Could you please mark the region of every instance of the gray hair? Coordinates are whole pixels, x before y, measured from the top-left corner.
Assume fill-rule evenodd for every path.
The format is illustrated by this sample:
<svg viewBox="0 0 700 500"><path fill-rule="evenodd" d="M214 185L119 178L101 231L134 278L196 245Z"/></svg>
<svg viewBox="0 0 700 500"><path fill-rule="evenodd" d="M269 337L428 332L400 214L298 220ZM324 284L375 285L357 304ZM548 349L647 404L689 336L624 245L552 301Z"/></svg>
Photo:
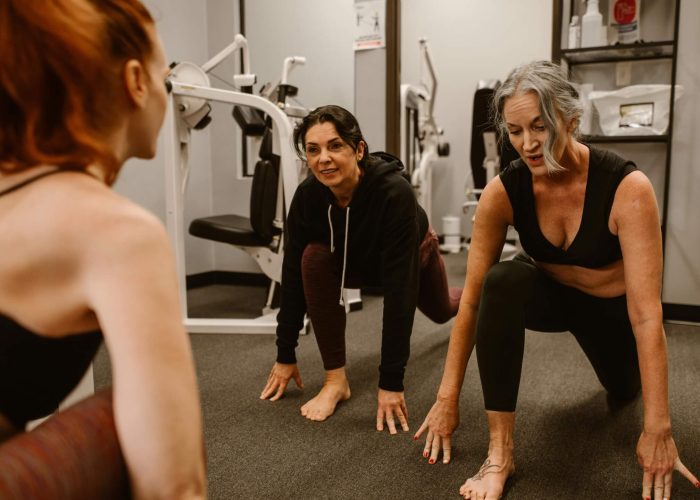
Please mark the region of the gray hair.
<svg viewBox="0 0 700 500"><path fill-rule="evenodd" d="M508 98L534 91L538 98L542 118L549 133L544 146L544 161L549 173L565 169L556 160L553 155L553 148L559 138L557 127L557 114L568 124L574 119L576 125L572 134L574 138L579 138L579 124L583 109L577 90L567 78L566 74L560 66L549 61L542 60L532 62L519 66L512 70L504 82L495 92L492 104L492 115L494 124L498 131L501 140L508 136L508 131L503 114L504 103Z"/></svg>

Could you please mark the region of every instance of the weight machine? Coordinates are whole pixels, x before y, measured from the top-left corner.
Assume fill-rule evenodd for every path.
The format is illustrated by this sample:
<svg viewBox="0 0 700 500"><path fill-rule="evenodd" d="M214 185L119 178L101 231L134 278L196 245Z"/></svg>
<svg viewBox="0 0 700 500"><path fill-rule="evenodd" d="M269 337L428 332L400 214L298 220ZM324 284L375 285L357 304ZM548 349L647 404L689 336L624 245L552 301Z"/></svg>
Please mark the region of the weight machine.
<svg viewBox="0 0 700 500"><path fill-rule="evenodd" d="M241 35L236 35L233 42L201 67L189 62L174 63L167 84L170 90L170 104L164 126L165 149L166 225L175 253L176 268L180 286L180 300L183 305L183 324L189 333L276 333L276 312L271 306L275 285L281 281L281 270L284 251L284 220L300 178L305 174L305 168L295 154L292 145L293 126L289 116L299 116L299 110L286 104L286 97L292 94L292 88L286 80L293 65L305 63L305 59L301 57L288 58L284 60L282 80L276 88L275 102L266 97L251 94L256 78L251 72L247 40ZM260 199L251 200L251 212L249 217L228 214L198 219L192 222L190 232L196 236L235 245L251 255L271 282L266 305L259 317L249 319L190 318L187 311L185 254L184 201L189 171L189 149L192 131L204 128L211 120L209 115L212 103L222 103L234 106L234 115L239 123L263 117L264 129L263 141L265 152L256 166L251 197L255 196ZM232 76L236 91L211 88L208 74L225 59L238 50L242 51L243 73Z"/></svg>
<svg viewBox="0 0 700 500"><path fill-rule="evenodd" d="M405 84L401 85L401 157L415 191L419 203L425 211L431 224L435 227L435 223L432 219L432 175L440 157L447 157L450 151L449 144L440 140L443 130L437 126L434 115L434 105L438 85L437 78L432 62L427 39L419 39L419 47L421 55L419 85ZM426 70L430 81L427 83L423 81Z"/></svg>

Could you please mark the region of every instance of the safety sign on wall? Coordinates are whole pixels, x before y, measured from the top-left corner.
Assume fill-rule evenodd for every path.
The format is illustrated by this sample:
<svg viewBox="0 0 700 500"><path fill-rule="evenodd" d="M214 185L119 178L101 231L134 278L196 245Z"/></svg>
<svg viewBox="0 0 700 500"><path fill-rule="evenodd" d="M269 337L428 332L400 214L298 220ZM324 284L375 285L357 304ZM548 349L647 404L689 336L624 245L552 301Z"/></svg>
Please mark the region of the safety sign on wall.
<svg viewBox="0 0 700 500"><path fill-rule="evenodd" d="M355 25L354 50L364 50L382 48L386 46L385 35L385 24L386 0L355 0L354 4L355 10Z"/></svg>

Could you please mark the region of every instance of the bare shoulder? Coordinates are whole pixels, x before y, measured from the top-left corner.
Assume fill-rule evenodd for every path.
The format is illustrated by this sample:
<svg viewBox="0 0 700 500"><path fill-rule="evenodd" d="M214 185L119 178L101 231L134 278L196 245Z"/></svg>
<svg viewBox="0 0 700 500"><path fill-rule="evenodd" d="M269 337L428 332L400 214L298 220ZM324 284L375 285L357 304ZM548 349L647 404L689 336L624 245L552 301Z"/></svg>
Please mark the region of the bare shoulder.
<svg viewBox="0 0 700 500"><path fill-rule="evenodd" d="M155 216L109 188L98 180L82 173L66 172L34 182L0 199L0 222L3 226L0 238L3 257L0 261L0 301L7 312L35 330L50 333L84 331L90 311L106 311L108 299L97 308L94 301L98 291L106 297L118 293L135 295L146 293L163 282L177 291L177 284L173 285L174 261L165 229Z"/></svg>
<svg viewBox="0 0 700 500"><path fill-rule="evenodd" d="M637 170L627 175L621 181L615 194L611 212L611 227L615 235L620 227L631 222L650 224L658 224L658 205L653 187L649 179L643 172Z"/></svg>
<svg viewBox="0 0 700 500"><path fill-rule="evenodd" d="M624 177L619 185L616 193L616 197L625 197L646 196L654 194L653 187L648 177L644 173L639 170L635 170Z"/></svg>
<svg viewBox="0 0 700 500"><path fill-rule="evenodd" d="M649 179L643 172L636 170L623 178L619 185L615 194L613 205L613 211L624 212L628 210L638 210L648 208L656 207L656 199L653 187Z"/></svg>
<svg viewBox="0 0 700 500"><path fill-rule="evenodd" d="M505 199L507 201L508 199L505 187L502 182L500 176L496 176L488 182L484 189L483 194L487 194L491 196L494 196Z"/></svg>
<svg viewBox="0 0 700 500"><path fill-rule="evenodd" d="M486 218L490 221L497 221L512 225L513 217L513 213L512 206L505 188L499 176L495 176L485 187L479 201L475 218Z"/></svg>
<svg viewBox="0 0 700 500"><path fill-rule="evenodd" d="M75 243L91 254L118 254L127 249L146 245L151 246L167 245L167 236L160 220L151 213L92 177L78 173L67 173L53 176L36 193L36 200L40 205L39 214L51 213L51 217L42 217L46 222L43 229L47 238L63 240L65 244Z"/></svg>

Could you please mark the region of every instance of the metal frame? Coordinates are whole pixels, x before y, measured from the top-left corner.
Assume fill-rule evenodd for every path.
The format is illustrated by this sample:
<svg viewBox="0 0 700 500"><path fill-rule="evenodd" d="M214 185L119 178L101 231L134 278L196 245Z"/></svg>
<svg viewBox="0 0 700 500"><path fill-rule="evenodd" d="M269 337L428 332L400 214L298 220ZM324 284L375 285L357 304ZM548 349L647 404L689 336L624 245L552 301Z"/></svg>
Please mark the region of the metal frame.
<svg viewBox="0 0 700 500"><path fill-rule="evenodd" d="M297 160L291 148L292 126L283 110L270 101L255 95L171 81L172 86L170 101L164 126L165 152L166 214L166 225L175 254L176 270L180 285L179 295L182 306L182 322L189 333L232 333L247 334L276 333L276 311L252 319L204 318L189 318L187 309L185 253L184 196L187 182L188 156L191 131L181 120L176 112L178 96L202 99L206 101L253 107L262 111L270 117L273 123L274 150L280 157L280 195L283 199L278 208L284 204L284 211L288 212L299 178ZM272 263L281 274L281 241L278 255L266 248L245 249L262 264L263 269L274 274L269 268ZM272 261L274 254L279 261ZM304 330L309 326L305 320Z"/></svg>
<svg viewBox="0 0 700 500"><path fill-rule="evenodd" d="M617 54L624 46L609 46L601 48L565 50L561 48L564 23L562 18L566 10L565 0L558 0L553 3L553 20L552 59L561 62L569 72L572 65L570 59L572 55L577 56L588 53L595 57L574 64L591 64L652 59L666 59L671 60L669 122L667 132L662 136L625 136L613 137L595 136L585 138L590 142L615 143L652 142L666 142L666 159L664 167L663 198L660 212L663 252L664 260L666 256L666 249L670 188L670 182L675 114L675 94L677 79L680 12L681 0L672 0L674 11L672 40L634 44L629 54ZM662 302L664 313L664 320L676 320L697 322L700 317L700 306ZM645 56L639 52L649 48L656 54ZM573 12L573 0L569 0L569 12ZM605 53L613 54L612 58L601 55Z"/></svg>

